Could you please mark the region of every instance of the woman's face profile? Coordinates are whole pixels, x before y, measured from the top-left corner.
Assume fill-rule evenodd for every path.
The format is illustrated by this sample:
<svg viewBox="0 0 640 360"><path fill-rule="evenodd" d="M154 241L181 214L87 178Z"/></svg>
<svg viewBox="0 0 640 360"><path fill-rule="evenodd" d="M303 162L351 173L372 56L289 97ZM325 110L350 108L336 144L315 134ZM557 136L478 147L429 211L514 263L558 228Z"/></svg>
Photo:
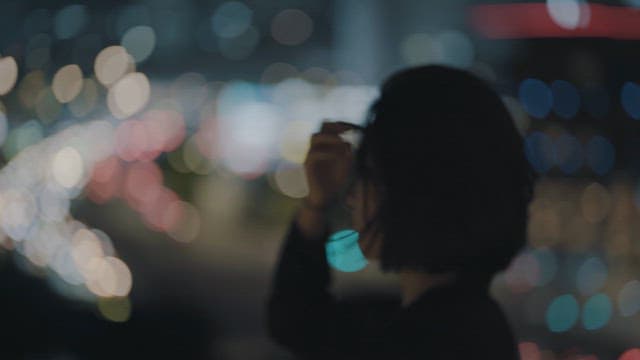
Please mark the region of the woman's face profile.
<svg viewBox="0 0 640 360"><path fill-rule="evenodd" d="M370 260L375 260L379 259L382 242L382 235L375 231L376 224L370 223L374 217L378 207L377 200L377 195L373 186L367 185L361 180L357 180L349 192L346 201L346 206L350 209L352 226L359 234L359 244L366 258Z"/></svg>

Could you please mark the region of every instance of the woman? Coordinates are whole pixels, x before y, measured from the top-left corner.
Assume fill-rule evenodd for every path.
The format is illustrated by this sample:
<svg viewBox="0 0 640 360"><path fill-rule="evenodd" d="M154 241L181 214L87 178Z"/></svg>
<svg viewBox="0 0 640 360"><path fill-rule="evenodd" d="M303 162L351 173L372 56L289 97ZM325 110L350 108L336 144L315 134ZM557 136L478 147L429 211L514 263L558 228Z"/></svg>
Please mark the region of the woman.
<svg viewBox="0 0 640 360"><path fill-rule="evenodd" d="M532 194L532 173L524 155L522 139L499 96L484 82L464 71L438 66L422 66L399 71L384 82L378 100L372 105L361 143L353 157L350 145L339 134L355 127L345 123L324 123L320 131L313 135L305 163L309 192L290 227L276 271L268 307L268 325L271 336L302 358L329 359L518 359L514 338L505 317L498 304L489 296L488 287L494 274L504 269L526 241L527 210ZM337 300L329 293L330 275L324 244L329 234L327 210L337 202L353 168L356 175L346 202L352 213L352 226L359 234L359 245L367 259L378 261L383 271L397 273L402 297L397 301L346 302Z"/></svg>

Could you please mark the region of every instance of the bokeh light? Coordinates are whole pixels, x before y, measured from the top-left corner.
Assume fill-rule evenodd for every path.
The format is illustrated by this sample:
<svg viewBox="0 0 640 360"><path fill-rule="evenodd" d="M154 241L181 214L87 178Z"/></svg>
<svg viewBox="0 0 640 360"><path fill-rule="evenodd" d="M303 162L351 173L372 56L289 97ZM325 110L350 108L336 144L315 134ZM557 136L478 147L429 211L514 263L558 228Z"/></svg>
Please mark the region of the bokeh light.
<svg viewBox="0 0 640 360"><path fill-rule="evenodd" d="M82 157L78 151L74 147L66 146L56 153L53 158L51 168L52 174L57 183L66 188L69 188L77 186L83 178L84 170L84 166Z"/></svg>
<svg viewBox="0 0 640 360"><path fill-rule="evenodd" d="M244 3L237 1L229 1L221 4L216 10L211 19L211 28L216 35L222 38L233 38L238 36L245 32L249 27L251 25L253 12Z"/></svg>
<svg viewBox="0 0 640 360"><path fill-rule="evenodd" d="M581 206L582 214L587 221L591 223L598 223L604 220L609 213L611 206L611 197L607 189L599 183L594 182L586 187L583 192L580 202Z"/></svg>
<svg viewBox="0 0 640 360"><path fill-rule="evenodd" d="M579 316L579 306L575 297L569 294L565 294L557 297L552 301L547 309L545 317L548 329L553 332L563 332L568 330L574 326Z"/></svg>
<svg viewBox="0 0 640 360"><path fill-rule="evenodd" d="M150 94L151 90L148 78L143 73L135 72L126 75L115 83L109 90L108 97L108 105L111 112L114 116L121 119L126 118L140 111L146 106L150 99Z"/></svg>
<svg viewBox="0 0 640 360"><path fill-rule="evenodd" d="M105 319L114 322L125 322L129 319L131 315L132 309L131 303L128 297L114 297L110 298L100 298L97 305L100 313Z"/></svg>
<svg viewBox="0 0 640 360"><path fill-rule="evenodd" d="M198 209L189 203L184 201L174 201L168 207L164 215L165 221L168 223L172 223L167 232L171 238L179 242L188 243L194 241L200 233L201 225L201 218ZM173 219L177 217L177 221Z"/></svg>
<svg viewBox="0 0 640 360"><path fill-rule="evenodd" d="M536 258L538 266L533 270L538 269L538 275L536 279L537 280L535 285L540 286L544 286L551 282L557 274L558 268L558 261L556 253L552 249L544 247L536 249L532 251L533 256Z"/></svg>
<svg viewBox="0 0 640 360"><path fill-rule="evenodd" d="M625 317L629 317L637 314L640 310L640 281L636 280L631 280L625 284L619 292L617 301L620 314Z"/></svg>
<svg viewBox="0 0 640 360"><path fill-rule="evenodd" d="M556 163L563 173L568 174L573 174L583 165L584 157L582 146L576 137L566 133L564 133L557 138L556 138L554 143L555 147L554 153L556 158Z"/></svg>
<svg viewBox="0 0 640 360"><path fill-rule="evenodd" d="M99 94L98 85L96 81L90 78L87 78L82 81L82 85L81 90L77 96L68 104L69 108L73 115L78 117L82 117L87 115L91 113L95 108L98 103L99 99Z"/></svg>
<svg viewBox="0 0 640 360"><path fill-rule="evenodd" d="M261 82L267 84L275 84L283 81L288 78L292 78L297 76L298 72L297 68L291 64L282 62L275 62L266 67L262 74L261 78Z"/></svg>
<svg viewBox="0 0 640 360"><path fill-rule="evenodd" d="M2 146L7 138L9 126L7 117L2 107L2 105L0 102L0 146Z"/></svg>
<svg viewBox="0 0 640 360"><path fill-rule="evenodd" d="M109 86L113 84L121 78L128 72L133 71L134 67L134 60L124 47L120 46L109 46L101 51L96 57L94 65L94 70L97 80L105 86Z"/></svg>
<svg viewBox="0 0 640 360"><path fill-rule="evenodd" d="M8 56L0 58L0 96L4 95L13 89L18 77L18 65L13 57Z"/></svg>
<svg viewBox="0 0 640 360"><path fill-rule="evenodd" d="M539 173L546 173L552 168L555 162L555 147L551 138L543 132L535 131L525 137L525 153L534 170Z"/></svg>
<svg viewBox="0 0 640 360"><path fill-rule="evenodd" d="M279 191L285 195L294 198L300 198L305 197L308 193L308 187L303 167L299 165L295 165L283 163L276 168L274 175L275 183Z"/></svg>
<svg viewBox="0 0 640 360"><path fill-rule="evenodd" d="M586 159L588 164L595 173L602 176L607 174L613 168L615 161L615 149L613 145L609 140L602 136L596 135L590 139L586 146Z"/></svg>
<svg viewBox="0 0 640 360"><path fill-rule="evenodd" d="M83 75L79 66L74 64L67 65L59 69L54 76L52 83L52 90L57 100L61 103L67 103L73 100L81 92L83 85Z"/></svg>
<svg viewBox="0 0 640 360"><path fill-rule="evenodd" d="M571 30L581 27L586 27L590 20L590 14L589 7L581 0L546 0L547 10L552 20L560 27Z"/></svg>
<svg viewBox="0 0 640 360"><path fill-rule="evenodd" d="M576 277L577 287L580 293L584 295L589 295L593 294L602 288L607 280L608 272L607 266L604 263L600 258L595 256L586 259L580 266L578 269Z"/></svg>
<svg viewBox="0 0 640 360"><path fill-rule="evenodd" d="M534 342L528 341L518 343L518 350L521 360L542 360L541 356L541 352L539 346Z"/></svg>
<svg viewBox="0 0 640 360"><path fill-rule="evenodd" d="M44 74L41 70L35 70L30 72L23 77L18 86L18 96L22 106L28 109L34 108L37 100L37 96L46 86Z"/></svg>
<svg viewBox="0 0 640 360"><path fill-rule="evenodd" d="M585 329L590 330L598 330L605 326L611 318L612 312L612 303L607 295L601 293L593 296L587 300L583 307L582 316L582 322Z"/></svg>
<svg viewBox="0 0 640 360"><path fill-rule="evenodd" d="M440 64L463 68L467 68L472 65L475 57L475 51L472 43L468 36L459 31L454 30L450 30L435 34L423 33L415 33L408 36L402 41L400 51L406 63L411 65L424 64Z"/></svg>
<svg viewBox="0 0 640 360"><path fill-rule="evenodd" d="M640 348L633 348L625 351L619 358L619 360L640 360Z"/></svg>
<svg viewBox="0 0 640 360"><path fill-rule="evenodd" d="M553 96L551 90L543 81L537 79L529 78L522 81L519 87L518 93L518 97L526 112L531 116L537 118L545 118L549 113L553 104Z"/></svg>
<svg viewBox="0 0 640 360"><path fill-rule="evenodd" d="M85 5L75 4L64 7L57 12L54 19L54 30L58 39L69 39L75 37L82 31L89 22L89 13L87 8Z"/></svg>
<svg viewBox="0 0 640 360"><path fill-rule="evenodd" d="M526 252L516 257L512 262L510 266L504 274L504 278L505 282L511 291L515 293L523 293L529 291L540 282L540 277L541 269L536 257L532 253Z"/></svg>
<svg viewBox="0 0 640 360"><path fill-rule="evenodd" d="M35 111L38 117L43 123L48 124L53 122L57 120L62 111L62 106L56 97L54 93L52 88L46 87L39 92L36 98Z"/></svg>
<svg viewBox="0 0 640 360"><path fill-rule="evenodd" d="M273 19L271 25L271 35L276 41L284 45L292 46L304 43L312 34L314 25L311 17L301 10L297 9L286 9L277 14Z"/></svg>
<svg viewBox="0 0 640 360"><path fill-rule="evenodd" d="M155 47L156 41L155 31L150 26L134 26L126 32L122 37L121 44L126 50L132 56L136 63L140 63L144 61L152 54Z"/></svg>
<svg viewBox="0 0 640 360"><path fill-rule="evenodd" d="M630 117L636 120L640 119L640 85L634 82L629 81L624 83L621 92L621 99L622 105L624 109Z"/></svg>

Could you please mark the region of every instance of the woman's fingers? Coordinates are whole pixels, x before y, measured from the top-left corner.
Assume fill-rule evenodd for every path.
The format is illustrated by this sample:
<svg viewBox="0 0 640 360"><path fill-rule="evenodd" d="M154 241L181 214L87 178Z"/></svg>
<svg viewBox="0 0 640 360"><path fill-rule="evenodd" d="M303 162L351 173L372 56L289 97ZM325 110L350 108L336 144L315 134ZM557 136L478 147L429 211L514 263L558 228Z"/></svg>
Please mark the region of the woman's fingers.
<svg viewBox="0 0 640 360"><path fill-rule="evenodd" d="M337 122L323 122L321 128L320 133L324 133L333 134L337 135L343 132L350 130L358 129L362 129L362 126L345 122L339 121Z"/></svg>
<svg viewBox="0 0 640 360"><path fill-rule="evenodd" d="M345 152L351 150L351 144L343 140L343 139L336 135L317 133L312 136L310 144L310 151L313 151L321 149L334 149Z"/></svg>

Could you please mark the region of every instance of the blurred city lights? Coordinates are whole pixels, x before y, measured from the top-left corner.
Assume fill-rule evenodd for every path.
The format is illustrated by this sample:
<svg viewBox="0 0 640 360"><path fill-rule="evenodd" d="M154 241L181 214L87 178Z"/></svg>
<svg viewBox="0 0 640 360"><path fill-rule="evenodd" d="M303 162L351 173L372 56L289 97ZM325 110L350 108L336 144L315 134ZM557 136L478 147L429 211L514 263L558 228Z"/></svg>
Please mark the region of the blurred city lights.
<svg viewBox="0 0 640 360"><path fill-rule="evenodd" d="M582 147L580 143L576 137L566 133L564 133L557 138L556 138L554 143L555 147L555 151L556 163L561 170L566 174L573 174L582 166L584 157Z"/></svg>
<svg viewBox="0 0 640 360"><path fill-rule="evenodd" d="M543 81L537 79L529 78L522 81L519 87L518 93L518 97L526 112L531 116L537 118L545 118L550 111L553 104L553 96L551 90Z"/></svg>
<svg viewBox="0 0 640 360"><path fill-rule="evenodd" d="M67 103L73 100L81 92L83 85L83 75L79 65L71 64L73 65L68 65L61 68L56 73L53 78L52 85L53 92L57 100L61 103Z"/></svg>
<svg viewBox="0 0 640 360"><path fill-rule="evenodd" d="M640 281L636 280L632 280L627 282L619 292L617 301L620 314L625 317L629 317L637 314L640 310Z"/></svg>
<svg viewBox="0 0 640 360"><path fill-rule="evenodd" d="M558 268L558 262L557 257L554 251L548 248L543 248L534 249L532 253L536 258L538 266L535 267L539 270L538 275L536 279L536 286L544 286L551 282L556 275Z"/></svg>
<svg viewBox="0 0 640 360"><path fill-rule="evenodd" d="M549 171L554 164L555 160L555 148L552 139L544 133L538 131L534 131L525 137L525 153L528 160L536 172L541 173L545 173Z"/></svg>
<svg viewBox="0 0 640 360"><path fill-rule="evenodd" d="M198 209L189 203L184 201L173 201L169 206L164 215L165 221L174 224L168 227L168 234L177 241L185 243L191 242L197 238L200 233L201 225L201 218Z"/></svg>
<svg viewBox="0 0 640 360"><path fill-rule="evenodd" d="M40 92L46 86L44 78L44 73L40 70L34 70L23 77L18 86L18 95L19 99L24 107L28 109L35 107L37 98L37 96Z"/></svg>
<svg viewBox="0 0 640 360"><path fill-rule="evenodd" d="M552 301L547 309L546 316L545 315L547 326L551 332L563 332L568 330L574 326L579 316L579 306L577 301L574 296L567 294L556 297L556 298Z"/></svg>
<svg viewBox="0 0 640 360"><path fill-rule="evenodd" d="M126 75L115 83L109 90L108 97L108 105L110 110L115 117L122 119L131 116L144 108L150 100L150 85L148 79L143 73L135 72Z"/></svg>
<svg viewBox="0 0 640 360"><path fill-rule="evenodd" d="M586 330L598 330L605 326L611 318L612 312L612 305L608 296L601 293L593 296L587 300L583 307L582 316L582 323Z"/></svg>
<svg viewBox="0 0 640 360"><path fill-rule="evenodd" d="M607 279L608 273L606 265L597 257L590 257L583 262L578 269L576 277L577 287L580 293L584 295L591 295L600 290L604 285Z"/></svg>
<svg viewBox="0 0 640 360"><path fill-rule="evenodd" d="M100 298L97 305L100 313L104 318L110 321L117 322L125 322L130 318L132 310L131 302L128 297L114 297L110 298Z"/></svg>
<svg viewBox="0 0 640 360"><path fill-rule="evenodd" d="M590 18L590 13L589 6L580 0L546 0L547 9L552 20L559 26L563 28L572 30L578 27L585 27L588 25Z"/></svg>
<svg viewBox="0 0 640 360"><path fill-rule="evenodd" d="M110 35L114 38L122 38L129 30L138 26L150 26L152 22L151 10L144 4L134 3L117 8L117 10L110 18L112 25L107 29L113 31Z"/></svg>
<svg viewBox="0 0 640 360"><path fill-rule="evenodd" d="M55 180L62 186L66 188L70 188L78 185L82 178L84 173L84 169L83 160L79 152L74 147L66 146L55 154L52 161L52 174Z"/></svg>
<svg viewBox="0 0 640 360"><path fill-rule="evenodd" d="M137 64L146 60L152 53L155 47L156 39L154 29L148 26L136 26L129 29L122 37L121 44L133 58Z"/></svg>
<svg viewBox="0 0 640 360"><path fill-rule="evenodd" d="M541 352L539 346L534 342L527 341L525 342L520 342L518 345L518 349L521 360L541 360Z"/></svg>
<svg viewBox="0 0 640 360"><path fill-rule="evenodd" d="M581 206L582 214L587 221L591 223L598 223L604 220L607 216L611 208L611 196L606 188L598 183L595 182L586 187L581 197Z"/></svg>
<svg viewBox="0 0 640 360"><path fill-rule="evenodd" d="M56 36L60 39L69 39L78 35L89 22L89 15L87 7L83 5L76 4L67 6L59 10L56 14L54 20L54 29Z"/></svg>
<svg viewBox="0 0 640 360"><path fill-rule="evenodd" d="M283 163L279 165L274 174L275 183L279 191L285 195L294 198L302 198L308 194L308 187L303 167L298 165L294 165Z"/></svg>
<svg viewBox="0 0 640 360"><path fill-rule="evenodd" d="M229 1L221 4L216 10L211 19L211 28L215 34L222 38L233 38L239 36L248 29L251 24L253 12L244 3L237 1Z"/></svg>
<svg viewBox="0 0 640 360"><path fill-rule="evenodd" d="M284 45L293 46L304 43L312 34L314 25L311 17L301 10L297 9L286 9L277 14L273 19L271 25L271 35L276 41Z"/></svg>
<svg viewBox="0 0 640 360"><path fill-rule="evenodd" d="M126 73L134 70L134 60L124 47L120 46L109 46L101 51L96 57L94 65L94 70L97 80L105 86L109 86L113 84L126 74Z"/></svg>
<svg viewBox="0 0 640 360"><path fill-rule="evenodd" d="M640 348L634 348L626 350L623 354L622 353L618 360L640 360Z"/></svg>
<svg viewBox="0 0 640 360"><path fill-rule="evenodd" d="M624 83L624 84L621 90L621 99L622 105L624 109L629 115L631 117L636 120L640 119L640 85L634 82L628 81Z"/></svg>
<svg viewBox="0 0 640 360"><path fill-rule="evenodd" d="M14 58L9 56L0 58L0 96L7 94L14 86L17 80L18 74L18 67L16 62Z"/></svg>
<svg viewBox="0 0 640 360"><path fill-rule="evenodd" d="M609 140L602 136L596 135L591 138L587 144L585 150L587 163L595 173L602 176L607 174L613 168L615 161L615 149L613 145Z"/></svg>
<svg viewBox="0 0 640 360"><path fill-rule="evenodd" d="M401 52L404 59L409 65L428 64L439 64L453 66L463 68L468 68L473 64L475 53L471 40L463 33L459 31L451 30L435 34L421 33L415 33L410 35L404 39L401 45Z"/></svg>
<svg viewBox="0 0 640 360"><path fill-rule="evenodd" d="M275 62L266 67L262 74L261 78L261 82L267 84L275 84L283 81L288 78L292 78L298 75L298 69L294 66L288 63L279 62Z"/></svg>
<svg viewBox="0 0 640 360"><path fill-rule="evenodd" d="M45 67L51 59L51 49L53 40L49 34L44 33L40 33L33 36L28 42L25 57L25 65L28 70L33 70Z"/></svg>
<svg viewBox="0 0 640 360"><path fill-rule="evenodd" d="M82 117L88 115L94 109L98 102L98 85L95 80L89 78L85 78L82 82L81 90L77 96L68 104L70 110L74 115L78 117Z"/></svg>

